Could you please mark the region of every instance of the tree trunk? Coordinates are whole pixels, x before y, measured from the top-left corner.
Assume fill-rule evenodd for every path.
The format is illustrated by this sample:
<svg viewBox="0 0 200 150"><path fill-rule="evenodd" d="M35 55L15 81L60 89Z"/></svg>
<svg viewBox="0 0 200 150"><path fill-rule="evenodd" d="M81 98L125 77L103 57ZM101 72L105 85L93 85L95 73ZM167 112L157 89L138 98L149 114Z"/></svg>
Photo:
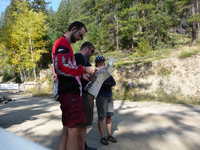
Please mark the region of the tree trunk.
<svg viewBox="0 0 200 150"><path fill-rule="evenodd" d="M197 27L197 23L194 21L192 24L192 43L193 45L196 41L198 37L198 35L196 34L198 34L197 30L198 32ZM199 0L193 0L192 9L192 16L196 15L197 13L196 14L197 10L197 3L198 5L197 1Z"/></svg>
<svg viewBox="0 0 200 150"><path fill-rule="evenodd" d="M22 71L20 70L19 74L20 72L20 79L23 83L24 81L24 77Z"/></svg>
<svg viewBox="0 0 200 150"><path fill-rule="evenodd" d="M115 13L114 18L116 22L116 31L115 35L116 45L116 49L119 50L119 24L117 15Z"/></svg>
<svg viewBox="0 0 200 150"><path fill-rule="evenodd" d="M32 60L33 65L34 64L33 53L33 43L31 38L29 34L29 42L30 46L29 44L31 53ZM37 76L36 71L36 67L33 68L33 73L35 81L36 81Z"/></svg>
<svg viewBox="0 0 200 150"><path fill-rule="evenodd" d="M36 69L34 66L33 71L34 76L35 82L37 78Z"/></svg>
<svg viewBox="0 0 200 150"><path fill-rule="evenodd" d="M199 0L196 0L196 12L199 16L200 14L200 7L199 4L200 6ZM198 21L197 23L197 40L199 40L200 34L199 36L200 32L199 29L200 31L200 23Z"/></svg>

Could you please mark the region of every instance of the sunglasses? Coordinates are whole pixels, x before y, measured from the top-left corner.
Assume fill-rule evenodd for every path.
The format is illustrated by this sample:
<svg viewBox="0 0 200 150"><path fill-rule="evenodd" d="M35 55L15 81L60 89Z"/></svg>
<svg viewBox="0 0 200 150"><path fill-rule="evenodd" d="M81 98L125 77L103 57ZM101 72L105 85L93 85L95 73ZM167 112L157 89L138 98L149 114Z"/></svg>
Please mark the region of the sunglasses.
<svg viewBox="0 0 200 150"><path fill-rule="evenodd" d="M92 55L95 51L96 50L92 47L89 48L91 53Z"/></svg>
<svg viewBox="0 0 200 150"><path fill-rule="evenodd" d="M81 33L79 33L80 38L83 39L83 34Z"/></svg>
<svg viewBox="0 0 200 150"><path fill-rule="evenodd" d="M78 35L79 35L82 40L83 38L83 33L80 31L78 31Z"/></svg>

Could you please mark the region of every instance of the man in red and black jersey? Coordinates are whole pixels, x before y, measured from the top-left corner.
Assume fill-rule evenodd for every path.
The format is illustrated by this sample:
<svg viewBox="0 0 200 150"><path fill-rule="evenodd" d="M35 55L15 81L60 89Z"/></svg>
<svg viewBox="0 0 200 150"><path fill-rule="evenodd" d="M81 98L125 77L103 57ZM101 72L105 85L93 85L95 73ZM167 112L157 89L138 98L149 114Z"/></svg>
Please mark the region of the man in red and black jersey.
<svg viewBox="0 0 200 150"><path fill-rule="evenodd" d="M84 150L84 138L82 133L82 129L87 120L86 115L84 109L82 94L82 85L80 79L81 76L86 73L92 74L94 71L94 67L88 67L80 65L77 65L75 59L73 49L71 45L77 41L82 40L87 30L84 24L80 22L76 21L69 25L68 31L61 37L56 40L53 46L52 52L52 56L54 68L58 82L58 88L59 100L61 105L62 115L63 131L61 141L59 147L60 150Z"/></svg>

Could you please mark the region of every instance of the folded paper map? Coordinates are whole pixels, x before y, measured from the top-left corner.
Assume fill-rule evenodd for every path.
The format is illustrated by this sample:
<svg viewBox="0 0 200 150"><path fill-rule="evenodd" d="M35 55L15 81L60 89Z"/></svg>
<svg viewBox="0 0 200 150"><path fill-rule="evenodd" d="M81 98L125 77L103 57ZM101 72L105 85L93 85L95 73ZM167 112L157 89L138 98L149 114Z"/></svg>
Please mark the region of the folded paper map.
<svg viewBox="0 0 200 150"><path fill-rule="evenodd" d="M103 83L106 79L110 77L113 70L113 59L109 59L108 64L104 67L100 68L95 74L93 80L88 83L85 88L86 91L90 94L96 98Z"/></svg>

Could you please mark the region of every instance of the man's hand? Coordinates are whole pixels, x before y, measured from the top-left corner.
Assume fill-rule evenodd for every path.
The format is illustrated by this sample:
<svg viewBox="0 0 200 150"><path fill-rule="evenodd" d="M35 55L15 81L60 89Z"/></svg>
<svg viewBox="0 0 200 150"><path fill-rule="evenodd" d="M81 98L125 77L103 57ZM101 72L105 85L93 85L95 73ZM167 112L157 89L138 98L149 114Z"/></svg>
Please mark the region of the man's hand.
<svg viewBox="0 0 200 150"><path fill-rule="evenodd" d="M82 78L83 76L83 80L84 79L88 81L90 80L90 74L83 74Z"/></svg>
<svg viewBox="0 0 200 150"><path fill-rule="evenodd" d="M90 74L94 74L95 70L95 68L93 67L84 67L85 72Z"/></svg>

